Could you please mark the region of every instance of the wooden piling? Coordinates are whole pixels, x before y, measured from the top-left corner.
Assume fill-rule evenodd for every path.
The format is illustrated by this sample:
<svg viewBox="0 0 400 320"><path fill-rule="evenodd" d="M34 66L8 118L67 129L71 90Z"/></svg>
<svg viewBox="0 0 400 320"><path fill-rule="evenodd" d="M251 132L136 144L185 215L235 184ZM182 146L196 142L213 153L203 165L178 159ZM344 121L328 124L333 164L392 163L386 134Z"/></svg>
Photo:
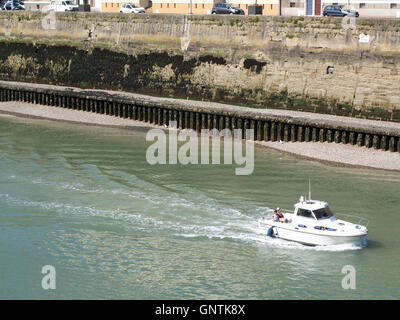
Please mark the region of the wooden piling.
<svg viewBox="0 0 400 320"><path fill-rule="evenodd" d="M304 130L303 126L299 125L297 129L297 141L299 142L303 142L304 140Z"/></svg>
<svg viewBox="0 0 400 320"><path fill-rule="evenodd" d="M257 141L261 141L263 139L262 132L262 127L263 125L261 121L257 121L256 128L256 134L255 138Z"/></svg>
<svg viewBox="0 0 400 320"><path fill-rule="evenodd" d="M179 125L178 127L180 128L178 129L184 129L185 127L184 116L185 112L183 110L179 110L178 113L179 122L178 120Z"/></svg>
<svg viewBox="0 0 400 320"><path fill-rule="evenodd" d="M290 127L290 141L292 142L296 142L297 136L297 125L292 124Z"/></svg>
<svg viewBox="0 0 400 320"><path fill-rule="evenodd" d="M388 150L388 140L386 135L383 135L381 138L380 145L380 149L382 149L384 151Z"/></svg>
<svg viewBox="0 0 400 320"><path fill-rule="evenodd" d="M218 128L220 132L224 129L225 125L225 120L223 115L220 115L218 121Z"/></svg>
<svg viewBox="0 0 400 320"><path fill-rule="evenodd" d="M395 137L391 136L389 140L389 151L391 152L395 152L396 150Z"/></svg>
<svg viewBox="0 0 400 320"><path fill-rule="evenodd" d="M271 141L277 141L277 127L276 129L277 125L276 122L272 122L271 125L271 130L270 134L271 138Z"/></svg>
<svg viewBox="0 0 400 320"><path fill-rule="evenodd" d="M397 139L397 144L396 142L397 148L396 149L398 150L396 151L400 153L400 137L395 138Z"/></svg>
<svg viewBox="0 0 400 320"><path fill-rule="evenodd" d="M317 129L318 128L314 127L312 129L312 141L315 142L317 141Z"/></svg>
<svg viewBox="0 0 400 320"><path fill-rule="evenodd" d="M241 134L243 138L243 133L244 129L243 122L242 118L237 118L237 129L242 131Z"/></svg>
<svg viewBox="0 0 400 320"><path fill-rule="evenodd" d="M231 118L228 116L226 116L225 119L225 124L224 128L230 130L231 130Z"/></svg>
<svg viewBox="0 0 400 320"><path fill-rule="evenodd" d="M215 114L213 114L212 117L213 121L212 122L212 129L218 129L218 116Z"/></svg>
<svg viewBox="0 0 400 320"><path fill-rule="evenodd" d="M373 138L372 145L374 149L379 149L380 145L380 139L378 135L374 135Z"/></svg>
<svg viewBox="0 0 400 320"><path fill-rule="evenodd" d="M350 132L349 135L349 142L351 145L355 145L356 143L355 133L354 132Z"/></svg>
<svg viewBox="0 0 400 320"><path fill-rule="evenodd" d="M276 126L276 137L277 141L279 141L283 140L282 133L283 127L281 122L278 122Z"/></svg>
<svg viewBox="0 0 400 320"><path fill-rule="evenodd" d="M124 103L121 103L121 117L124 118L128 118L129 114L129 112L128 105Z"/></svg>
<svg viewBox="0 0 400 320"><path fill-rule="evenodd" d="M358 134L357 132L357 146L361 147L362 146L364 145L364 134L359 132Z"/></svg>
<svg viewBox="0 0 400 320"><path fill-rule="evenodd" d="M161 126L162 124L162 110L161 108L157 108L157 125ZM135 108L135 106L132 107Z"/></svg>
<svg viewBox="0 0 400 320"><path fill-rule="evenodd" d="M340 143L341 139L341 131L339 130L335 130L334 133L334 142L336 143Z"/></svg>
<svg viewBox="0 0 400 320"><path fill-rule="evenodd" d="M305 129L305 134L304 138L305 142L310 142L311 140L311 128L308 126L306 126Z"/></svg>
<svg viewBox="0 0 400 320"><path fill-rule="evenodd" d="M326 133L326 140L328 143L332 143L334 141L333 132L331 129L328 129Z"/></svg>
<svg viewBox="0 0 400 320"><path fill-rule="evenodd" d="M319 133L319 140L321 143L325 142L325 132L324 128L320 128Z"/></svg>
<svg viewBox="0 0 400 320"><path fill-rule="evenodd" d="M249 124L249 129L253 132L252 137L253 135L253 140L256 140L256 134L255 130L256 126L256 123L254 119L250 119ZM251 136L252 135L248 136L251 137Z"/></svg>
<svg viewBox="0 0 400 320"><path fill-rule="evenodd" d="M348 142L348 133L347 131L343 131L341 137L342 135L341 140L341 141L343 144L347 144Z"/></svg>
<svg viewBox="0 0 400 320"><path fill-rule="evenodd" d="M195 131L198 133L200 133L201 129L201 120L200 113L196 112L195 117Z"/></svg>
<svg viewBox="0 0 400 320"><path fill-rule="evenodd" d="M213 122L213 118L212 114L208 113L207 116L207 129L211 130L212 128Z"/></svg>
<svg viewBox="0 0 400 320"><path fill-rule="evenodd" d="M364 144L366 148L370 148L372 147L372 143L371 136L370 134L366 134L365 137L365 139Z"/></svg>
<svg viewBox="0 0 400 320"><path fill-rule="evenodd" d="M269 121L265 121L264 124L264 141L269 141L271 138L270 132L271 128L270 123Z"/></svg>
<svg viewBox="0 0 400 320"><path fill-rule="evenodd" d="M289 124L288 126L288 124L284 124L283 127L283 138L284 142L288 142L290 138Z"/></svg>

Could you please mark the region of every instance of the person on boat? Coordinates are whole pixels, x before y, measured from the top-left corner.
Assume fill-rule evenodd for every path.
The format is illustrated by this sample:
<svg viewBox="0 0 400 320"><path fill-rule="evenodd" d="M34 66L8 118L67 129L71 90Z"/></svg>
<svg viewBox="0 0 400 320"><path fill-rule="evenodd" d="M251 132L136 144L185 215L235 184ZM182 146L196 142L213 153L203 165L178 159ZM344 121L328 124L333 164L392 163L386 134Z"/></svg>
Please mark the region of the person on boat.
<svg viewBox="0 0 400 320"><path fill-rule="evenodd" d="M278 221L280 222L285 223L288 221L283 217L285 216L281 213L281 209L278 207L276 210L276 212L278 216Z"/></svg>
<svg viewBox="0 0 400 320"><path fill-rule="evenodd" d="M278 210L274 210L274 212L272 216L272 217L274 221L274 222L278 222L279 220L279 215L277 211Z"/></svg>

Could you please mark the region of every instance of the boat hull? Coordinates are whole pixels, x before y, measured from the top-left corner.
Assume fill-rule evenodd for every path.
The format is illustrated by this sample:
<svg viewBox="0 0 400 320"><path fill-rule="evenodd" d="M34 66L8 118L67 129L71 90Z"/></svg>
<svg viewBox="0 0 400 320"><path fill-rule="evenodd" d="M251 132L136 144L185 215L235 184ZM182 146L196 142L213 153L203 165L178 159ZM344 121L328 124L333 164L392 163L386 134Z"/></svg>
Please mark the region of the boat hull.
<svg viewBox="0 0 400 320"><path fill-rule="evenodd" d="M298 230L272 225L267 224L268 228L273 227L273 232L272 236L278 238L301 243L307 245L318 246L316 245L324 246L335 245L348 244L352 244L357 245L361 244L366 235L367 234L351 235L340 235L320 234L309 232L302 230Z"/></svg>

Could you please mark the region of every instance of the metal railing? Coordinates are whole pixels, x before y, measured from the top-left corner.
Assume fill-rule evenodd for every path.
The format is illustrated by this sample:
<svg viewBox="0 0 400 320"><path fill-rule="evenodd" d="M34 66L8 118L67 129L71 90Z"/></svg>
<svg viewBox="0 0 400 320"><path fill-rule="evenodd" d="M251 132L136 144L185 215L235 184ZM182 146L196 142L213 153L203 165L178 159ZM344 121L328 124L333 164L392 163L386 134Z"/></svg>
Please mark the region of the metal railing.
<svg viewBox="0 0 400 320"><path fill-rule="evenodd" d="M370 221L367 219L359 216L346 214L340 213L335 213L336 218L337 217L341 217L341 216L350 218L354 219L358 219L357 222L353 222L353 223L367 227ZM351 220L350 222L352 222Z"/></svg>

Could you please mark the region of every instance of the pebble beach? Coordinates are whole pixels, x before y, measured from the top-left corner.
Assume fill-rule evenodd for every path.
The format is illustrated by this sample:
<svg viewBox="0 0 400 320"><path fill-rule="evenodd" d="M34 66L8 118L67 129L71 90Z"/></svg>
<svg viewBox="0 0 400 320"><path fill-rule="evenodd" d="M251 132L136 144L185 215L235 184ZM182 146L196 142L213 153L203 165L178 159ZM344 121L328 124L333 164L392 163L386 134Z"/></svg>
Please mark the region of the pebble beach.
<svg viewBox="0 0 400 320"><path fill-rule="evenodd" d="M372 148L360 147L347 144L311 142L281 142L263 141L255 143L257 145L267 147L305 159L319 161L330 165L369 168L400 171L400 153L378 150ZM52 107L18 102L0 102L0 114L20 117L60 121L79 124L121 128L126 129L138 129L145 130L148 128L156 128L157 126L129 119L120 118L99 114L76 110L56 108ZM329 115L330 116L310 113L271 109L269 112L277 114L287 114L311 118L329 118L333 120L352 123L355 122L373 126L385 127L397 130L400 130L400 124L380 121L357 119L341 117Z"/></svg>

